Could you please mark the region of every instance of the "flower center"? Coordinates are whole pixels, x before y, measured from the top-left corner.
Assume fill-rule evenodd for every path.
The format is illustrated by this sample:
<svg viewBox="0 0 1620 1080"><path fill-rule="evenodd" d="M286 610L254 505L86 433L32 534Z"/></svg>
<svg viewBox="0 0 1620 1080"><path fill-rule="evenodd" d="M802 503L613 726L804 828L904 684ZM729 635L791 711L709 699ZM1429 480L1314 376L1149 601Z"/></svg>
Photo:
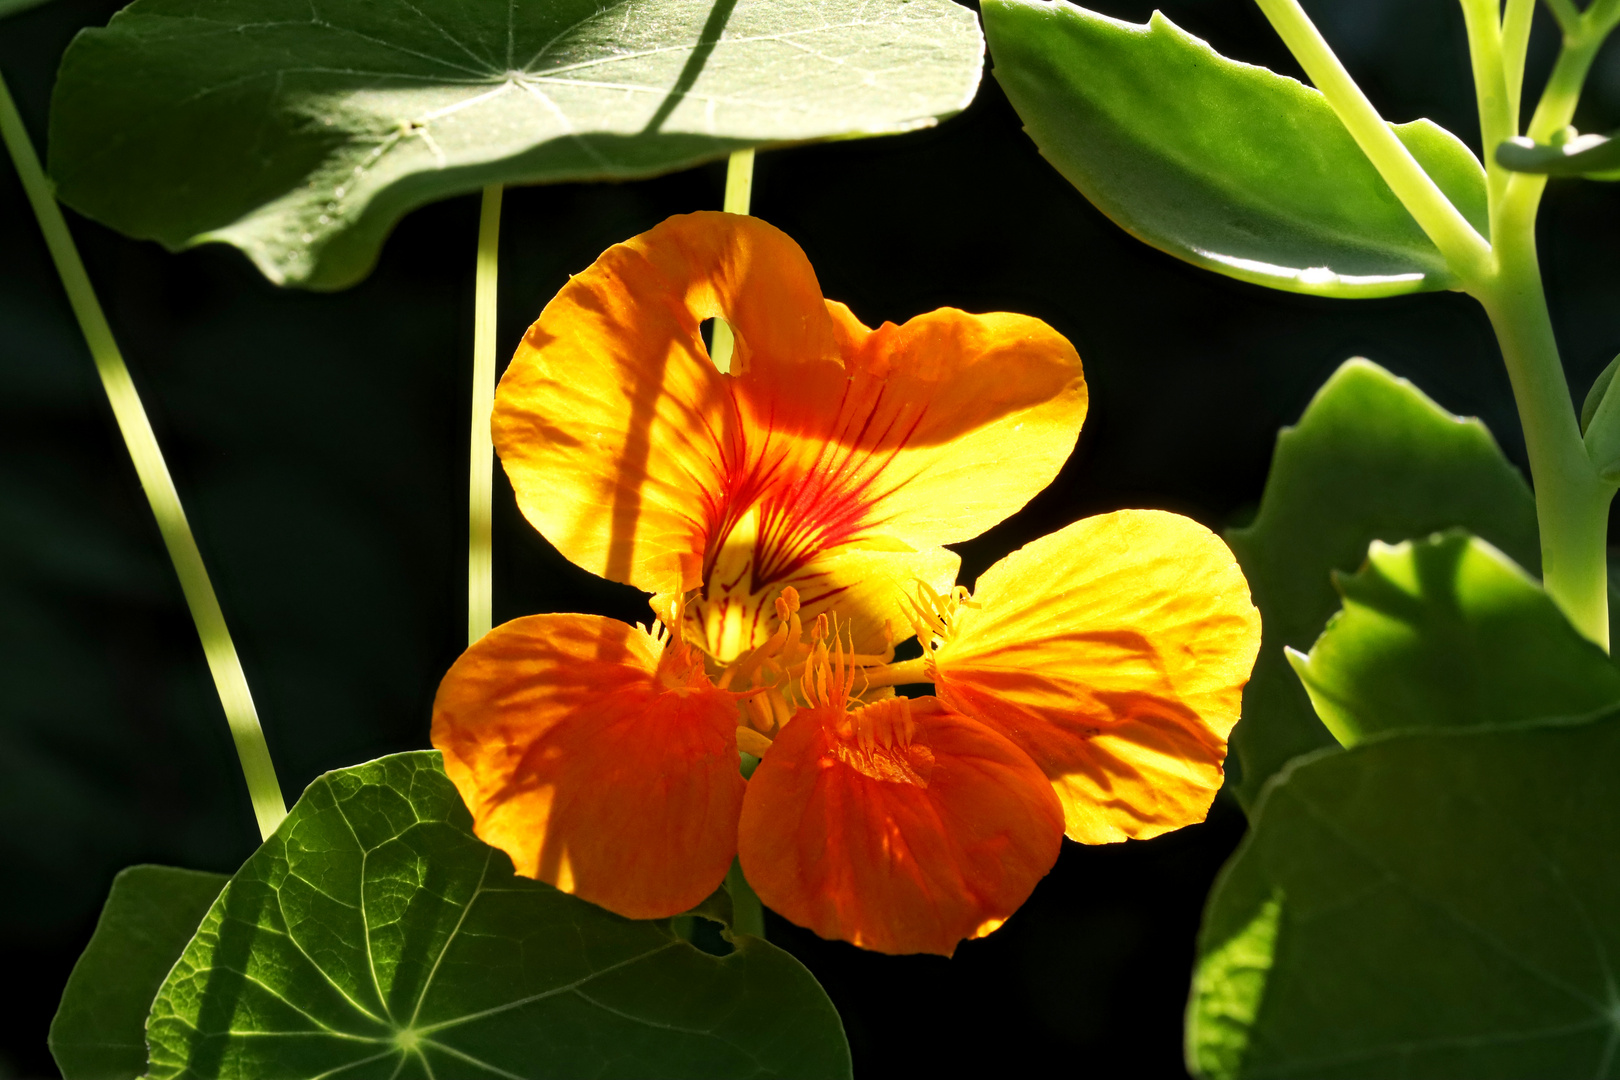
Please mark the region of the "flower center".
<svg viewBox="0 0 1620 1080"><path fill-rule="evenodd" d="M911 714L912 702L906 698L893 698L873 703L846 714L835 730L829 756L872 779L927 787L936 758L928 746L915 740L916 726Z"/></svg>

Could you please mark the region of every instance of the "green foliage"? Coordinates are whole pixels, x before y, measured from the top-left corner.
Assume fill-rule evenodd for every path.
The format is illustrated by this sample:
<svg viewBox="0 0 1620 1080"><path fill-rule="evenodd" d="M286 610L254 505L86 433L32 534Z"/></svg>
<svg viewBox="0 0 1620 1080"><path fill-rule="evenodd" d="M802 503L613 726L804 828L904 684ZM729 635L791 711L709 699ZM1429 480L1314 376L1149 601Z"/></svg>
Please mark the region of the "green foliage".
<svg viewBox="0 0 1620 1080"><path fill-rule="evenodd" d="M1610 135L1587 134L1577 136L1555 145L1543 145L1521 136L1505 140L1496 150L1496 161L1505 168L1519 172L1536 173L1559 177L1581 177L1598 180L1620 180L1620 139Z"/></svg>
<svg viewBox="0 0 1620 1080"><path fill-rule="evenodd" d="M27 10L47 2L47 0L0 0L0 18Z"/></svg>
<svg viewBox="0 0 1620 1080"><path fill-rule="evenodd" d="M1203 1078L1351 1079L1379 1076L1497 1078L1612 1077L1620 1073L1620 1007L1616 979L1620 955L1620 872L1612 855L1620 844L1620 714L1599 719L1401 733L1377 737L1347 751L1302 759L1273 780L1257 808L1250 833L1218 881L1205 917L1188 1020L1188 1062Z"/></svg>
<svg viewBox="0 0 1620 1080"><path fill-rule="evenodd" d="M1396 541L1461 526L1489 541L1522 566L1539 571L1536 515L1531 492L1480 422L1450 415L1409 383L1364 360L1350 360L1323 385L1296 426L1281 432L1258 516L1249 527L1231 531L1227 538L1246 574L1263 619L1263 645L1243 702L1243 718L1233 732L1232 747L1240 769L1234 790L1245 807L1253 806L1265 781L1293 756L1335 744L1285 660L1284 647L1308 648L1340 605L1330 575L1360 568L1372 540Z"/></svg>
<svg viewBox="0 0 1620 1080"><path fill-rule="evenodd" d="M63 201L116 229L178 249L216 240L238 246L274 282L326 289L350 286L368 272L394 223L416 206L498 182L511 184L640 177L682 168L749 146L893 133L929 125L966 107L979 83L984 45L972 13L947 0L654 0L629 5L583 0L136 0L104 29L82 32L66 53L53 100L50 169Z"/></svg>
<svg viewBox="0 0 1620 1080"><path fill-rule="evenodd" d="M49 1048L65 1080L127 1080L144 1074L147 1064L145 1024L154 996L228 879L225 875L154 865L129 866L116 876L92 938L71 973L50 1031Z"/></svg>
<svg viewBox="0 0 1620 1080"><path fill-rule="evenodd" d="M1097 207L1134 236L1181 259L1239 279L1290 291L1335 296L1377 296L1454 287L1444 259L1372 166L1319 92L1266 69L1228 60L1157 13L1143 26L1120 22L1058 0L984 0L983 15L995 74L1044 156ZM1451 134L1424 119L1392 129L1476 229L1488 236L1485 177L1477 158Z"/></svg>
<svg viewBox="0 0 1620 1080"><path fill-rule="evenodd" d="M1590 427L1591 423L1605 398L1617 369L1620 369L1620 355L1617 355L1598 375L1591 386L1583 403L1580 419L1580 428L1584 437Z"/></svg>
<svg viewBox="0 0 1620 1080"><path fill-rule="evenodd" d="M1389 730L1509 723L1545 716L1583 716L1620 702L1620 672L1599 647L1582 637L1537 582L1491 545L1459 531L1391 546L1373 541L1366 566L1354 575L1334 575L1345 603L1306 657L1290 649L1289 656L1321 719L1341 744L1348 746Z"/></svg>
<svg viewBox="0 0 1620 1080"><path fill-rule="evenodd" d="M513 873L507 858L473 837L469 815L433 752L418 751L327 774L312 784L282 826L238 872L209 912L154 1002L148 1028L153 1077L310 1077L340 1071L347 1077L594 1077L848 1076L850 1063L839 1017L816 982L791 956L760 939L737 935L730 955L711 957L676 935L669 921L633 922Z"/></svg>
<svg viewBox="0 0 1620 1080"><path fill-rule="evenodd" d="M1600 477L1613 484L1620 484L1620 393L1610 394L1615 373L1620 364L1619 355L1597 377L1582 409L1581 426L1585 448Z"/></svg>

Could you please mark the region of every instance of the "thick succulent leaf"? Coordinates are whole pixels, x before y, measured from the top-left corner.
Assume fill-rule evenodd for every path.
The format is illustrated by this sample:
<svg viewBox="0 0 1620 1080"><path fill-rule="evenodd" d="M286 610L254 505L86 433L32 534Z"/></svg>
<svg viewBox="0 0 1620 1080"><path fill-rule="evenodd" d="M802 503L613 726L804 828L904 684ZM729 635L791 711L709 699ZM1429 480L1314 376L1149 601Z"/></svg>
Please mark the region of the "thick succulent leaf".
<svg viewBox="0 0 1620 1080"><path fill-rule="evenodd" d="M82 32L64 57L52 107L50 170L64 202L116 229L178 249L215 240L237 245L276 283L341 288L365 276L394 223L411 208L495 182L514 184L647 176L689 166L747 146L893 133L929 125L964 108L978 89L984 45L972 12L947 0L465 0L137 0L101 29Z"/></svg>
<svg viewBox="0 0 1620 1080"><path fill-rule="evenodd" d="M1460 530L1394 545L1373 541L1365 567L1354 575L1334 575L1345 604L1306 656L1290 649L1289 657L1321 720L1346 747L1388 730L1507 723L1540 717L1586 715L1620 702L1620 672L1600 648L1581 636L1538 583L1493 546Z"/></svg>
<svg viewBox="0 0 1620 1080"><path fill-rule="evenodd" d="M1283 648L1308 649L1340 604L1330 575L1359 569L1373 540L1396 542L1458 526L1482 537L1533 573L1539 573L1539 547L1534 502L1530 490L1480 421L1452 416L1411 385L1366 360L1349 360L1323 385L1296 426L1281 431L1258 515L1252 524L1226 536L1244 570L1263 621L1263 641L1255 672L1244 694L1242 719L1233 732L1236 794L1245 807L1251 806L1268 778L1294 756L1335 744L1287 663Z"/></svg>
<svg viewBox="0 0 1620 1080"><path fill-rule="evenodd" d="M1187 1024L1188 1065L1208 1080L1362 1080L1369 1077L1472 1078L1620 1077L1620 866L1612 856L1620 844L1620 715L1596 720L1420 731L1382 736L1340 753L1303 758L1278 777L1261 800L1247 838L1219 878L1205 914Z"/></svg>
<svg viewBox="0 0 1620 1080"><path fill-rule="evenodd" d="M1587 134L1577 136L1557 145L1538 144L1523 136L1513 137L1499 145L1496 152L1497 162L1508 170L1562 177L1575 176L1601 180L1620 180L1620 139L1612 135Z"/></svg>
<svg viewBox="0 0 1620 1080"><path fill-rule="evenodd" d="M131 1080L146 1073L145 1021L155 995L229 878L223 875L157 865L138 865L123 870L115 879L90 941L69 977L47 1041L51 1052L65 1080Z"/></svg>
<svg viewBox="0 0 1620 1080"><path fill-rule="evenodd" d="M814 978L788 954L756 938L738 935L724 958L701 952L673 931L670 921L633 922L514 873L505 856L472 836L470 818L434 752L400 754L325 775L312 784L280 828L234 877L210 910L154 1002L148 1025L152 1077L285 1078L340 1074L347 1078L849 1076L850 1061L839 1018Z"/></svg>
<svg viewBox="0 0 1620 1080"><path fill-rule="evenodd" d="M1333 296L1380 296L1453 287L1444 259L1372 166L1319 92L1264 68L1230 61L1156 12L1145 26L1122 22L1058 0L984 0L983 17L996 76L1044 156L1097 207L1137 238L1189 262L1239 279L1290 291ZM1488 233L1484 169L1466 146L1446 131L1424 119L1392 129L1476 229Z"/></svg>

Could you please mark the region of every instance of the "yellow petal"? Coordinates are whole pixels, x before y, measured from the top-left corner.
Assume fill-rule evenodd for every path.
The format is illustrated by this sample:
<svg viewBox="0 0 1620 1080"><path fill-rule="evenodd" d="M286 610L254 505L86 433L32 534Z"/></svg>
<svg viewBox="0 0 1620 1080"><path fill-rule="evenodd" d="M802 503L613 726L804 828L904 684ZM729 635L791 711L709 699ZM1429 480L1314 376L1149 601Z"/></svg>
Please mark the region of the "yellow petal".
<svg viewBox="0 0 1620 1080"><path fill-rule="evenodd" d="M1203 819L1221 782L1227 735L1238 718L1242 693L1259 647L1260 619L1232 554L1219 538L1186 517L1155 511L1131 510L1089 518L1033 542L999 562L980 578L971 604L958 610L947 641L935 652L936 692L955 709L995 726L1029 754L1052 781L1064 806L1067 836L1087 844L1150 837Z"/></svg>
<svg viewBox="0 0 1620 1080"><path fill-rule="evenodd" d="M1017 509L1052 479L1074 445L1087 402L1079 360L1069 343L1039 320L1004 314L977 316L946 309L870 332L840 305L823 301L804 253L782 233L751 218L705 213L679 217L610 250L560 292L529 332L500 385L494 419L495 441L524 513L568 558L590 571L655 592L717 588L762 610L820 560L847 549L920 553L977 534ZM713 314L729 320L739 345L732 375L716 371L702 346L698 324ZM695 601L692 615L723 598L706 593Z"/></svg>
<svg viewBox="0 0 1620 1080"><path fill-rule="evenodd" d="M526 334L498 388L492 426L496 446L526 518L571 561L594 573L650 591L683 591L700 585L702 558L733 500L729 494L751 458L725 375L714 368L701 339L701 321L722 315L736 332L739 368L767 354L787 362L838 365L833 332L813 271L800 249L781 232L755 219L715 213L680 216L609 250L561 290Z"/></svg>

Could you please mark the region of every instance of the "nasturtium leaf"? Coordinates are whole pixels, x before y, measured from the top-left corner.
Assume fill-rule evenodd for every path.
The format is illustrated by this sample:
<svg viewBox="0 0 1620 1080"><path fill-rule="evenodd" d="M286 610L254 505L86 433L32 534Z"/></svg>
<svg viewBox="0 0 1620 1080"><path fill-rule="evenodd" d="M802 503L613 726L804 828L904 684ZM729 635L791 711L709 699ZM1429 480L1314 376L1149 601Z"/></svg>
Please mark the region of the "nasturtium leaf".
<svg viewBox="0 0 1620 1080"><path fill-rule="evenodd" d="M1620 714L1594 720L1426 730L1378 736L1349 750L1300 759L1273 781L1256 810L1249 834L1220 876L1206 910L1187 1021L1188 1066L1207 1080L1363 1080L1370 1077L1487 1079L1620 1076L1620 821Z"/></svg>
<svg viewBox="0 0 1620 1080"><path fill-rule="evenodd" d="M1289 649L1289 657L1320 718L1341 744L1348 746L1389 730L1507 723L1540 717L1586 715L1620 702L1620 673L1603 650L1579 633L1537 582L1493 546L1459 530L1394 545L1373 541L1365 568L1352 575L1334 575L1345 604L1306 656Z"/></svg>
<svg viewBox="0 0 1620 1080"><path fill-rule="evenodd" d="M1189 262L1243 280L1294 292L1347 297L1381 296L1454 287L1444 259L1370 163L1319 92L1264 68L1231 61L1156 12L1145 26L1119 21L1059 0L984 0L982 11L994 73L1043 155L1100 210L1137 238ZM1427 120L1393 126L1393 130L1467 219L1488 236L1484 169L1463 143Z"/></svg>
<svg viewBox="0 0 1620 1080"><path fill-rule="evenodd" d="M1242 718L1232 735L1235 793L1246 808L1253 804L1267 778L1294 756L1335 744L1288 664L1283 648L1308 649L1341 603L1330 579L1333 571L1354 571L1362 565L1372 540L1395 542L1458 526L1482 537L1533 573L1539 573L1539 545L1533 495L1480 421L1452 416L1410 384L1364 359L1344 363L1316 394L1297 426L1281 431L1257 518L1248 527L1230 531L1226 537L1244 570L1263 621L1263 642L1253 677L1244 692Z"/></svg>
<svg viewBox="0 0 1620 1080"><path fill-rule="evenodd" d="M249 1080L336 1075L351 1078L849 1076L851 1064L840 1020L821 988L791 956L760 939L737 934L729 956L706 955L676 934L669 920L634 922L513 873L507 857L473 837L470 818L433 751L393 756L317 778L276 833L246 862L214 904L153 1003L148 1029L152 1077L229 1077Z"/></svg>
<svg viewBox="0 0 1620 1080"><path fill-rule="evenodd" d="M145 1073L147 1065L145 1025L154 996L229 878L223 875L156 865L137 865L121 871L115 879L90 941L70 975L47 1039L50 1051L65 1080L131 1080Z"/></svg>
<svg viewBox="0 0 1620 1080"><path fill-rule="evenodd" d="M744 147L892 133L927 126L966 107L976 91L982 67L983 40L972 12L947 0L381 0L136 0L105 27L79 34L64 57L51 108L50 170L65 203L117 229L179 249L215 240L236 245L274 282L318 288L343 288L367 274L395 221L412 208L494 182L514 184L647 176L689 166Z"/></svg>
<svg viewBox="0 0 1620 1080"><path fill-rule="evenodd" d="M1620 180L1620 139L1616 135L1584 134L1555 145L1538 144L1522 135L1510 138L1499 145L1496 152L1497 162L1508 170L1562 177L1575 176L1599 180Z"/></svg>

